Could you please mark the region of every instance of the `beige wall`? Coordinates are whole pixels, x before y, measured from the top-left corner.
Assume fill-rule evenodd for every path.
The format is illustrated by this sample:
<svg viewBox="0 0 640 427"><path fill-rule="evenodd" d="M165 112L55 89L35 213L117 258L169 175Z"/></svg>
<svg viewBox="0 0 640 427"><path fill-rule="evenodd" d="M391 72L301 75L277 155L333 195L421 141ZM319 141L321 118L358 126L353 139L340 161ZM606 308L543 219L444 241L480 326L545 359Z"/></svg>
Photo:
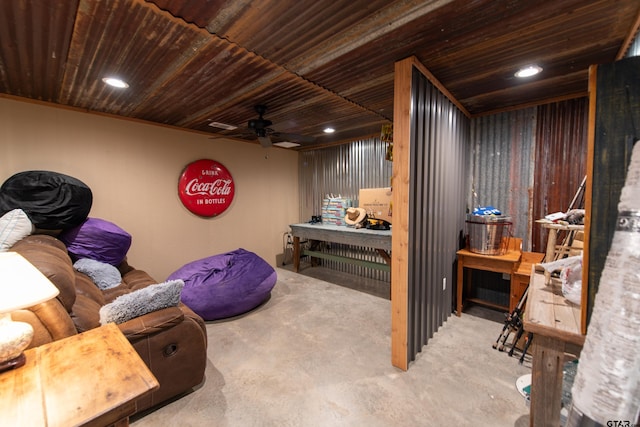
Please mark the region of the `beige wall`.
<svg viewBox="0 0 640 427"><path fill-rule="evenodd" d="M129 255L130 264L148 271L157 281L163 281L172 272L187 262L241 247L257 253L272 265L276 264L276 255L282 252L283 235L288 229L288 224L298 222L298 205L297 152L278 148L263 149L257 144L209 138L205 135L159 126L0 97L0 183L16 172L35 169L50 170L71 175L83 181L92 189L94 200L90 216L110 220L132 234L133 240ZM186 164L202 158L213 159L225 165L232 175L235 183L235 198L230 208L220 216L213 218L201 218L189 212L180 202L177 191L178 178Z"/></svg>

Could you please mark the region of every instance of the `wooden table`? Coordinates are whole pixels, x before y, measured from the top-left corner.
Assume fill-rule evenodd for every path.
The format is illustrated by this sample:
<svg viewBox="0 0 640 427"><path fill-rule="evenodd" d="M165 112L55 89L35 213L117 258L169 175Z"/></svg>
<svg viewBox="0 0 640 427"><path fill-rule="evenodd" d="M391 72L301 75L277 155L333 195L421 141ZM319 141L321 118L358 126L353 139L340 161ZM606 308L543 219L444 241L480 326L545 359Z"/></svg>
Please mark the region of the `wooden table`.
<svg viewBox="0 0 640 427"><path fill-rule="evenodd" d="M526 310L523 321L525 330L533 334L532 378L530 412L530 426L560 426L560 416L562 393L563 369L565 352L578 356L586 337L580 333L581 312L580 307L569 302L562 296L561 285L557 279L552 279L550 285L545 285L545 277L543 272L532 271Z"/></svg>
<svg viewBox="0 0 640 427"><path fill-rule="evenodd" d="M458 265L457 270L457 316L461 316L463 305L463 281L464 268L511 274L510 295L514 290L516 285L515 281L514 274L518 267L521 256L521 248L520 250L521 239L512 238L504 255L486 255L473 252L467 249L462 249L457 252ZM468 300L506 310L509 308L472 298L467 298ZM469 270L466 289L470 290L472 285L471 274Z"/></svg>
<svg viewBox="0 0 640 427"><path fill-rule="evenodd" d="M109 324L90 331L25 351L26 364L22 367L0 374L0 419L3 426L32 426L65 427L82 425L91 426L104 426L108 425L127 426L129 416L135 412L137 399L158 388L159 384L151 372L115 324Z"/></svg>
<svg viewBox="0 0 640 427"><path fill-rule="evenodd" d="M294 270L299 271L301 255L305 255L348 263L386 271L390 271L391 259L389 253L391 249L391 230L371 230L364 228L357 229L353 227L322 224L314 224L305 223L290 225L293 238L293 248ZM385 264L348 257L334 255L316 251L308 250L300 251L300 238L306 239L373 248L384 258Z"/></svg>

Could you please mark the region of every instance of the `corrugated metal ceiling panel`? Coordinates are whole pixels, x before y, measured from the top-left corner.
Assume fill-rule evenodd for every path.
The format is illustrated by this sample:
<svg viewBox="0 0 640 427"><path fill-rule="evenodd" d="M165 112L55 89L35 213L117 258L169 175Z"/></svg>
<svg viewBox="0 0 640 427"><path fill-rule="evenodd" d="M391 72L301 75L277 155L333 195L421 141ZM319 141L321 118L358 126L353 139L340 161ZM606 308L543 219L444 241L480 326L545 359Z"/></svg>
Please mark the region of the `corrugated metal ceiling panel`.
<svg viewBox="0 0 640 427"><path fill-rule="evenodd" d="M216 132L206 124L211 119L238 125L255 116L253 107L260 102L268 105L267 116L278 131L313 135L320 143L367 135L393 117L393 65L397 61L414 54L472 115L568 97L582 96L586 91L587 69L590 64L611 62L636 30L640 7L638 0L618 0L612 8L610 0L539 0L498 2L490 0L338 0L333 2L266 0L83 0L62 2L53 0L11 0L0 2L0 93L59 103L68 106L146 120L208 132ZM515 82L513 70L525 62L543 61L544 75L525 82ZM131 84L129 91L108 90L100 80L107 74L119 74ZM320 132L328 121L345 126L329 138Z"/></svg>
<svg viewBox="0 0 640 427"><path fill-rule="evenodd" d="M0 16L0 92L23 97L58 103L62 80L65 71L70 42L78 1L52 2L43 3L6 1L1 3Z"/></svg>

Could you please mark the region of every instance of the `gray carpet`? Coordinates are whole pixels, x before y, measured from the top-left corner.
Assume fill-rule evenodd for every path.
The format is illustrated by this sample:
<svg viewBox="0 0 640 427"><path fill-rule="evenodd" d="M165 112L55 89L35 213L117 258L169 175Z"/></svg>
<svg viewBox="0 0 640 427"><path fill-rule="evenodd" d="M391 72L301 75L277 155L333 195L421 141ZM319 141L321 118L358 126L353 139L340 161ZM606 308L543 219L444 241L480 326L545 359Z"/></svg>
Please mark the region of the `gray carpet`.
<svg viewBox="0 0 640 427"><path fill-rule="evenodd" d="M476 315L465 313L460 319L453 314L404 373L390 364L390 300L301 275L279 268L277 283L268 302L248 314L229 320L207 323L209 359L205 383L192 393L141 417L132 418L132 426L503 426L528 426L528 407L514 386L517 377L530 372L530 364L519 365L517 359L491 348L503 325Z"/></svg>

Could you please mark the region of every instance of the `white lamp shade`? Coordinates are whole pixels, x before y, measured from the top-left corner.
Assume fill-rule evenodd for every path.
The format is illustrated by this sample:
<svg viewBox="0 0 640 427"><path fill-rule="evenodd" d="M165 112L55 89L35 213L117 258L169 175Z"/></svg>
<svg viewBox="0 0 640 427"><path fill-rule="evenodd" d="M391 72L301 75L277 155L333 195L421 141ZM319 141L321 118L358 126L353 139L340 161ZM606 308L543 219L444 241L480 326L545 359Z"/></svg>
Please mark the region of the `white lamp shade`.
<svg viewBox="0 0 640 427"><path fill-rule="evenodd" d="M53 298L60 293L57 287L32 264L19 254L15 252L2 252L0 255L0 313L6 313L38 304Z"/></svg>

